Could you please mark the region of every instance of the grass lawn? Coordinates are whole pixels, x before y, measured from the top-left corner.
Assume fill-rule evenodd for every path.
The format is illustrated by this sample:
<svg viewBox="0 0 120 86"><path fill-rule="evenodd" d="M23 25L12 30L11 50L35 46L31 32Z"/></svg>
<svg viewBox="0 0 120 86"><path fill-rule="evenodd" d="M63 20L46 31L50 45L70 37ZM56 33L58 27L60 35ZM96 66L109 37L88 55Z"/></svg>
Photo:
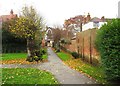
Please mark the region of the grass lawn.
<svg viewBox="0 0 120 86"><path fill-rule="evenodd" d="M10 60L19 59L23 59L27 57L27 53L3 53L2 56L2 60Z"/></svg>
<svg viewBox="0 0 120 86"><path fill-rule="evenodd" d="M10 60L21 59L25 59L27 57L27 53L4 53L6 54L2 54L2 59L0 59L4 61L5 60ZM46 59L47 59L47 54L44 54L46 55L42 55L44 56L41 58Z"/></svg>
<svg viewBox="0 0 120 86"><path fill-rule="evenodd" d="M56 54L60 57L58 58L62 58L60 59L63 60L65 64L78 71L83 73L88 76L88 77L93 78L100 83L107 83L105 79L105 75L103 71L103 68L98 66L98 67L90 65L89 63L83 62L80 58L76 59L71 58L71 56L65 52L60 52Z"/></svg>
<svg viewBox="0 0 120 86"><path fill-rule="evenodd" d="M35 60L34 62L30 62L26 61L27 53L4 53L4 55L3 53L1 57L3 58L1 59L0 60L2 63L3 64L17 64L15 63L20 64L36 64ZM43 55L42 59L43 57L43 62L46 62L47 60L47 54Z"/></svg>
<svg viewBox="0 0 120 86"><path fill-rule="evenodd" d="M78 71L83 73L89 77L94 79L98 82L103 84L106 83L107 83L105 79L105 75L103 71L103 68L98 66L93 66L88 63L84 62L79 58L80 59L75 59L67 61L65 61L65 65L66 64L72 68Z"/></svg>
<svg viewBox="0 0 120 86"><path fill-rule="evenodd" d="M47 59L47 57L48 59L47 54L46 54L42 56L43 59Z"/></svg>
<svg viewBox="0 0 120 86"><path fill-rule="evenodd" d="M70 55L64 52L58 52L57 54L60 59L64 61L70 60L71 59Z"/></svg>
<svg viewBox="0 0 120 86"><path fill-rule="evenodd" d="M44 71L32 68L2 68L2 83L5 84L58 84L58 82L51 73Z"/></svg>

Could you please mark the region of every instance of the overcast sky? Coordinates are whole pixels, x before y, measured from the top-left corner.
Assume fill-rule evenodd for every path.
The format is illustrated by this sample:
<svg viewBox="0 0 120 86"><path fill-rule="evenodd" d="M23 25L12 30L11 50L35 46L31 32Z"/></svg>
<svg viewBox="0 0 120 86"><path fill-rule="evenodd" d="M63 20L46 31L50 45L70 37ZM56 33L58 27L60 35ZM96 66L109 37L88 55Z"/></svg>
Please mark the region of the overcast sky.
<svg viewBox="0 0 120 86"><path fill-rule="evenodd" d="M118 15L118 1L120 1L120 0L0 0L0 15L5 15L9 14L10 10L13 9L14 13L15 13L19 14L21 10L22 7L26 5L31 6L31 5L35 7L39 13L40 14L44 17L45 20L47 25L51 26L56 25L62 25L64 22L64 20L77 15L83 15L88 13L89 12L92 18L93 17L100 17L105 16L107 18L116 18Z"/></svg>

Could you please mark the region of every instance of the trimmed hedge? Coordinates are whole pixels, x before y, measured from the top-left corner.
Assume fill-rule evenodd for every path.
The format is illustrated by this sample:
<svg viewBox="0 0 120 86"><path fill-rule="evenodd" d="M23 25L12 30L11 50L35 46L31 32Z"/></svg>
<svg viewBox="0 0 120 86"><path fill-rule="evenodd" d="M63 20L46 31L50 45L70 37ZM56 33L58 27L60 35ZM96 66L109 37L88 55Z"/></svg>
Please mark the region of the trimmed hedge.
<svg viewBox="0 0 120 86"><path fill-rule="evenodd" d="M16 38L15 35L11 34L8 30L4 29L2 29L2 53L15 53L26 52L26 39L20 38Z"/></svg>
<svg viewBox="0 0 120 86"><path fill-rule="evenodd" d="M96 44L97 48L100 53L101 58L103 66L104 66L105 72L107 76L107 78L106 76L107 80L117 82L115 81L119 82L120 80L120 19L115 19L102 26L100 30L98 30L96 40Z"/></svg>

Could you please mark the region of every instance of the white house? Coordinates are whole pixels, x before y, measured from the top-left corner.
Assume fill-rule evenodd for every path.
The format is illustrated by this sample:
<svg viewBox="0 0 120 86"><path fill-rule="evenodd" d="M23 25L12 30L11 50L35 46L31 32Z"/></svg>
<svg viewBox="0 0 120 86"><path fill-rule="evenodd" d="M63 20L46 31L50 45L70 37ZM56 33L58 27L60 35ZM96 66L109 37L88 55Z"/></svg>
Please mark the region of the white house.
<svg viewBox="0 0 120 86"><path fill-rule="evenodd" d="M100 19L96 17L92 18L88 23L83 24L82 28L82 32L83 31L90 29L95 28L101 29L99 28L102 27L102 25L105 25L103 24L108 23L104 20Z"/></svg>

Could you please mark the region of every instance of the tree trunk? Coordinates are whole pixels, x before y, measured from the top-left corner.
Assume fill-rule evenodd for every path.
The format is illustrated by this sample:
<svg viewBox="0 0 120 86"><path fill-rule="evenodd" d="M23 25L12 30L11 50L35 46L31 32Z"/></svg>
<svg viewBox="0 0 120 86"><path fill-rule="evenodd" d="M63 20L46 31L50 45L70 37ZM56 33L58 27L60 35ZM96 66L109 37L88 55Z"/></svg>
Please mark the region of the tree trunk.
<svg viewBox="0 0 120 86"><path fill-rule="evenodd" d="M32 52L30 48L31 45L30 40L31 39L27 39L27 55L28 53L26 61L32 62L33 60L32 53L31 55Z"/></svg>
<svg viewBox="0 0 120 86"><path fill-rule="evenodd" d="M28 38L27 41L27 53L29 58L31 55L30 48L29 45L30 47L29 43L30 45L29 41L30 42Z"/></svg>

